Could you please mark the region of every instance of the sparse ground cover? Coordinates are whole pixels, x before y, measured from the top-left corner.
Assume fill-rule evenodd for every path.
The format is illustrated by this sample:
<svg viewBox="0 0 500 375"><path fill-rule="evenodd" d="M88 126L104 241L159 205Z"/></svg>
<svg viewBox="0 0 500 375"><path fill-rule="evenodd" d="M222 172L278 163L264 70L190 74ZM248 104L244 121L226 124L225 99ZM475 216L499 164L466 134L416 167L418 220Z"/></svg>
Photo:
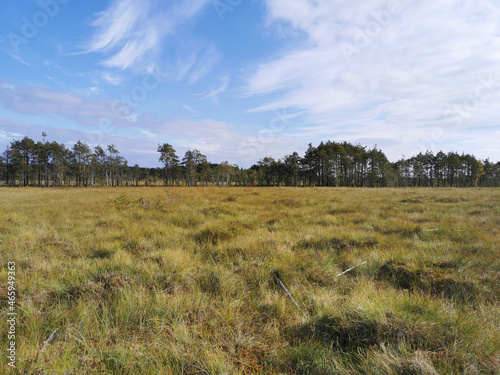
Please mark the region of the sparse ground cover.
<svg viewBox="0 0 500 375"><path fill-rule="evenodd" d="M0 189L0 255L3 266L0 275L0 295L3 317L7 312L7 263L16 262L18 318L17 357L18 372L32 374L399 374L497 374L500 363L500 316L498 303L500 292L499 242L500 234L500 189L197 188L116 188L108 189ZM272 276L277 275L300 306L300 311ZM41 352L45 340L57 328L54 340ZM7 343L7 329L1 329L1 343ZM340 272L367 261L339 278ZM7 368L4 354L1 367Z"/></svg>

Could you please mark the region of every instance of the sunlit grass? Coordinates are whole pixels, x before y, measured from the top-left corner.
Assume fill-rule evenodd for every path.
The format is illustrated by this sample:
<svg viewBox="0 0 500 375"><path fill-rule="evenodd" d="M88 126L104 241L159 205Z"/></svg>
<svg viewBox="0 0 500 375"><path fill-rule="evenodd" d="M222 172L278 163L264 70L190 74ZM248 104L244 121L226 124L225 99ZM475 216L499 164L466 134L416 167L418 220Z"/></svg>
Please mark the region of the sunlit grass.
<svg viewBox="0 0 500 375"><path fill-rule="evenodd" d="M494 374L500 366L499 293L500 189L198 188L117 188L109 189L0 189L0 257L4 266L0 272L2 309L6 313L7 262L15 261L17 270L18 336L17 362L19 373L38 374L90 373L143 374L458 374ZM302 309L298 310L271 275L278 275ZM57 327L56 339L40 354L40 347ZM339 277L340 272L364 262L368 262ZM1 331L2 343L7 341L5 329Z"/></svg>

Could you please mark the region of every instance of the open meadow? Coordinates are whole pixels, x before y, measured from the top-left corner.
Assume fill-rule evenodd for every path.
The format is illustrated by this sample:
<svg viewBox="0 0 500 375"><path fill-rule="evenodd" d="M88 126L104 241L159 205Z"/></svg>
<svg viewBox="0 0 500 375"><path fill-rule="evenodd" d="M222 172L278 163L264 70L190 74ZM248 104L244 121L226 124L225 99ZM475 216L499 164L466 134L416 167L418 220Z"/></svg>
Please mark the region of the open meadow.
<svg viewBox="0 0 500 375"><path fill-rule="evenodd" d="M0 295L3 320L1 334L2 348L7 342L8 262L16 262L16 333L16 373L45 374L499 374L500 362L500 189L488 189L236 188L80 188L78 189L4 188L0 190L0 257L3 266L0 275ZM2 355L1 372L8 369L6 355ZM50 342L45 341L57 329Z"/></svg>

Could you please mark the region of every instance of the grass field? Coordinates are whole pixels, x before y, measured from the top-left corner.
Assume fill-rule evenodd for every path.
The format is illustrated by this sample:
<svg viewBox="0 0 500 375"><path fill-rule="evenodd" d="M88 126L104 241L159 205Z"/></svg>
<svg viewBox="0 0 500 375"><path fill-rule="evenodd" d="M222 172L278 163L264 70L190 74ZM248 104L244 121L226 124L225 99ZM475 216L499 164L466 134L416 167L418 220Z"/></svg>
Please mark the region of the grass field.
<svg viewBox="0 0 500 375"><path fill-rule="evenodd" d="M7 312L7 262L16 262L18 318L17 333L17 372L31 374L472 374L499 374L500 360L500 259L500 189L190 188L34 189L0 189L0 254L3 267L0 274L0 294L3 318ZM296 301L299 307L286 295L274 276L278 277ZM7 342L6 317L1 332L2 349ZM367 262L340 277L336 275L363 262ZM41 350L48 337L57 328L54 339ZM2 369L7 369L7 359L2 355ZM152 203L142 206L141 197Z"/></svg>

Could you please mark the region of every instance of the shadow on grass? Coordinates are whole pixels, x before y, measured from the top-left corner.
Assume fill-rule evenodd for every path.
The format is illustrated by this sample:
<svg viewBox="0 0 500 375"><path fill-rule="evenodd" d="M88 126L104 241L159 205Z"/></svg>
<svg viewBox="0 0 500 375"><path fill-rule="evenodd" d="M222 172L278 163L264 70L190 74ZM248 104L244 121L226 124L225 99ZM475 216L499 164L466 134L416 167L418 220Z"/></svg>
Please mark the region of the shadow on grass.
<svg viewBox="0 0 500 375"><path fill-rule="evenodd" d="M286 366L288 370L293 369L294 373L313 374L326 374L353 373L348 371L339 372L339 368L345 369L344 365L348 363L351 370L358 367L363 368L367 353L380 351L388 347L397 348L401 346L414 351L438 352L454 339L443 329L426 325L412 325L388 313L385 317L374 317L356 310L350 310L341 316L322 316L300 325L291 328L285 333L290 344L289 360ZM419 369L400 357L394 365L396 369L393 373L404 374L424 374Z"/></svg>
<svg viewBox="0 0 500 375"><path fill-rule="evenodd" d="M455 269L456 265L452 263L437 263L424 268L413 268L403 262L388 261L377 269L376 279L388 281L398 289L405 289L414 292L423 292L438 297L442 297L458 303L471 303L475 302L480 293L479 289L474 283L458 279L457 274Z"/></svg>
<svg viewBox="0 0 500 375"><path fill-rule="evenodd" d="M332 249L337 251L337 253L343 252L355 248L372 248L379 243L374 239L368 238L370 239L358 240L351 239L345 240L340 238L330 237L313 237L313 238L301 240L295 247L299 249L324 250Z"/></svg>

